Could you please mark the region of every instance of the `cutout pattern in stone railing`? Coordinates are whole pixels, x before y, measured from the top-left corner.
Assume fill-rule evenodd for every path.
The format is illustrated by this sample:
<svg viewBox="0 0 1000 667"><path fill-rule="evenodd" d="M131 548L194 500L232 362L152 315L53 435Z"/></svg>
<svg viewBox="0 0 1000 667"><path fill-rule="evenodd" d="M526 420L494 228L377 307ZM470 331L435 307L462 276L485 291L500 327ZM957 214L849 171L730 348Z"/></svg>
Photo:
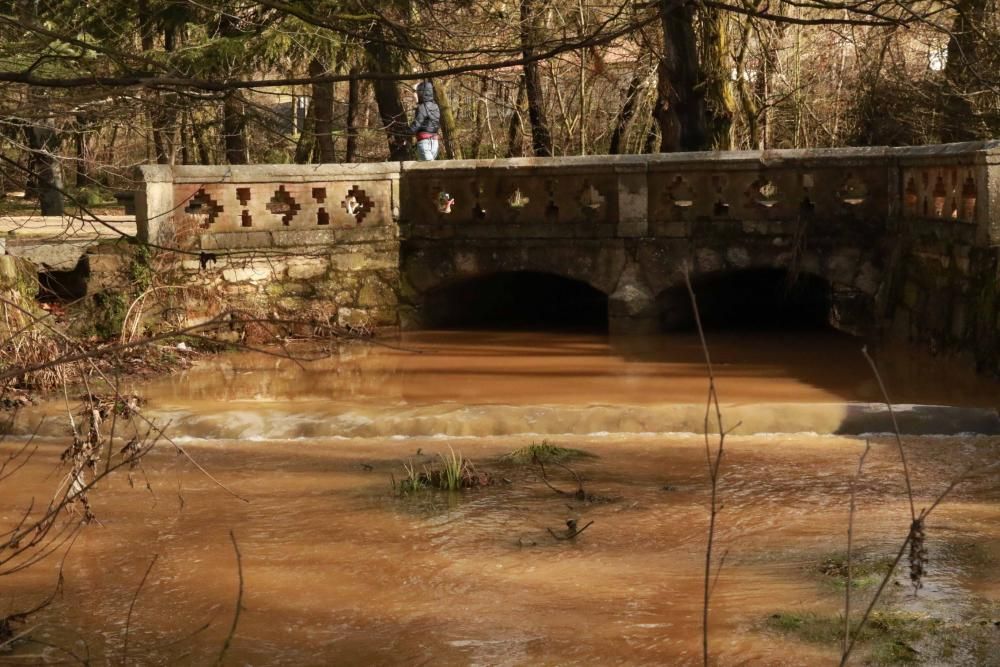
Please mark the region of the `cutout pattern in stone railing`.
<svg viewBox="0 0 1000 667"><path fill-rule="evenodd" d="M274 214L279 215L283 225L288 226L301 208L301 207L286 189L284 185L279 185L279 188L274 193L270 201L267 205L267 210Z"/></svg>
<svg viewBox="0 0 1000 667"><path fill-rule="evenodd" d="M948 219L964 222L974 222L976 218L976 210L978 191L975 170L969 167L932 168L912 168L904 170L902 200L904 216L921 218Z"/></svg>
<svg viewBox="0 0 1000 667"><path fill-rule="evenodd" d="M605 204L606 198L601 193L589 180L585 180L583 187L577 200L585 213L594 214Z"/></svg>
<svg viewBox="0 0 1000 667"><path fill-rule="evenodd" d="M762 176L752 182L747 192L747 194L752 204L768 209L775 208L781 201L778 187L769 177Z"/></svg>
<svg viewBox="0 0 1000 667"><path fill-rule="evenodd" d="M214 233L242 231L262 231L278 229L300 230L318 227L351 227L363 224L377 224L389 218L388 206L379 207L372 192L384 197L390 191L386 183L363 181L356 183L341 181L320 183L214 183L199 185L175 184L175 201L180 201L179 211L185 214L192 229L210 230Z"/></svg>
<svg viewBox="0 0 1000 667"><path fill-rule="evenodd" d="M673 205L680 208L688 208L694 205L695 194L693 189L687 179L679 175L675 177L673 182L667 193L668 196Z"/></svg>
<svg viewBox="0 0 1000 667"><path fill-rule="evenodd" d="M863 204L868 195L868 189L865 183L852 172L848 172L837 192L838 198L843 202L849 206L855 207Z"/></svg>
<svg viewBox="0 0 1000 667"><path fill-rule="evenodd" d="M374 205L372 201L367 195L364 189L361 189L358 185L354 185L347 193L345 199L341 202L341 206L346 210L349 215L353 216L358 224L362 223L366 215L373 209Z"/></svg>
<svg viewBox="0 0 1000 667"><path fill-rule="evenodd" d="M220 205L204 188L200 188L190 199L183 211L187 214L197 216L204 216L204 220L198 225L203 229L208 229L216 220L220 214L224 213L224 206Z"/></svg>

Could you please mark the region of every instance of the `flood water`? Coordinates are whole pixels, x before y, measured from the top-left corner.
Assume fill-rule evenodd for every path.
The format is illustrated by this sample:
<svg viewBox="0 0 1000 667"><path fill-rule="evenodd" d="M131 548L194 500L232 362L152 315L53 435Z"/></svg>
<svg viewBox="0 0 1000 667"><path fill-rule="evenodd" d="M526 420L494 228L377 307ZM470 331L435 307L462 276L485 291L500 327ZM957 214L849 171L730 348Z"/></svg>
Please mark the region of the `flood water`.
<svg viewBox="0 0 1000 667"><path fill-rule="evenodd" d="M81 532L63 564L63 595L28 622L35 642L20 643L0 662L73 661L67 651L96 663L204 664L216 661L232 625L242 572L242 605L226 664L699 664L708 489L702 422L707 385L696 338L680 336L619 340L584 334L430 332L374 344L349 344L331 358L310 362L246 352L204 360L193 369L137 387L148 400L142 414L167 427L170 438L242 501L201 473L168 442L160 442L137 471L116 473L91 499L98 521ZM866 411L879 395L855 340L827 333L717 335L710 341L727 426L743 422L726 443L716 554L726 556L712 592L711 651L718 665L836 664L837 646L780 633L768 621L777 613L833 617L842 611L844 590L820 572L823 562L844 552L851 481L866 437L873 443L859 488L855 540L865 558L895 554L910 524L909 506L893 438L860 434L880 423ZM977 472L936 509L927 525L929 563L923 589L915 597L902 571L887 600L896 608L957 628L978 627L975 641L959 640L944 653L933 636L913 642L927 664L988 664L1000 646L993 620L1000 618L1000 474ZM923 416L921 405L953 405L973 409L912 420L919 434L905 437L917 509L927 506L964 468L1000 458L1000 436L972 433L998 405L999 388L986 380L944 375L932 364L882 358L887 385L905 412ZM58 406L52 403L18 418L21 434L47 412L38 450L26 466L0 484L0 519L8 526L59 482L65 438L58 437ZM403 465L430 466L453 450L495 474L499 485L455 494L428 492L402 497L390 485L405 476ZM542 439L595 455L569 463L595 501L581 501L552 491L534 467L503 464L499 456ZM31 606L52 589L61 563L58 554L19 574L0 577L0 614ZM569 518L594 523L575 540L557 540ZM551 484L573 491L569 472L550 467ZM3 442L4 453L24 441L19 434ZM154 555L157 559L137 597L137 589ZM229 531L240 547L239 569Z"/></svg>

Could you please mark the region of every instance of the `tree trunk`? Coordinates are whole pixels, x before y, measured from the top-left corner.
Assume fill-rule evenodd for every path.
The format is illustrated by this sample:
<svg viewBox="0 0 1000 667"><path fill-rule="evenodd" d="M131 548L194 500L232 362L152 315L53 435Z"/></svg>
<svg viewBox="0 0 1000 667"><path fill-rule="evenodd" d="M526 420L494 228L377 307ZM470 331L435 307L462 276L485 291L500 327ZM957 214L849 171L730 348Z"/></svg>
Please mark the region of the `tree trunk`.
<svg viewBox="0 0 1000 667"><path fill-rule="evenodd" d="M746 126L747 146L751 149L762 149L759 118L760 109L757 99L764 100L763 95L755 99L755 89L762 89L762 83L765 79L763 62L757 70L753 89L746 68L746 62L751 33L755 23L754 17L748 15L744 21L739 42L740 46L736 59L735 68L740 105ZM759 6L760 0L753 4L754 10ZM761 47L765 49L770 46L765 44Z"/></svg>
<svg viewBox="0 0 1000 667"><path fill-rule="evenodd" d="M947 48L947 59L944 71L946 82L941 137L944 142L966 141L984 138L984 134L976 119L976 111L969 94L973 92L989 73L977 71L983 65L982 32L986 27L986 14L990 0L958 0L955 9L956 13Z"/></svg>
<svg viewBox="0 0 1000 667"><path fill-rule="evenodd" d="M246 119L243 101L238 92L233 91L226 94L223 103L223 142L226 159L229 164L248 164L248 150L245 135Z"/></svg>
<svg viewBox="0 0 1000 667"><path fill-rule="evenodd" d="M161 120L161 115L157 110L158 100L153 100L153 107L148 110L148 116L150 123L153 140L155 157L158 164L170 164L169 152L163 129L158 121Z"/></svg>
<svg viewBox="0 0 1000 667"><path fill-rule="evenodd" d="M293 160L297 164L304 164L309 163L314 150L315 142L315 122L314 115L315 99L307 106L303 127L298 140Z"/></svg>
<svg viewBox="0 0 1000 667"><path fill-rule="evenodd" d="M33 171L42 216L60 216L64 214L63 193L63 179L61 165L56 155L60 142L60 138L52 119L38 120L26 128L28 144L32 152Z"/></svg>
<svg viewBox="0 0 1000 667"><path fill-rule="evenodd" d="M191 164L191 154L190 147L191 141L190 122L189 115L185 112L181 112L180 138L181 152L181 164Z"/></svg>
<svg viewBox="0 0 1000 667"><path fill-rule="evenodd" d="M312 106L316 140L321 163L331 163L336 162L335 150L333 136L333 119L334 89L332 81L312 84ZM311 77L322 75L327 70L318 59L314 58L310 61L308 70Z"/></svg>
<svg viewBox="0 0 1000 667"><path fill-rule="evenodd" d="M475 126L475 132L472 145L470 149L470 157L473 159L479 159L483 139L484 113L486 104L489 80L486 76L480 78L480 94L475 104L474 120Z"/></svg>
<svg viewBox="0 0 1000 667"><path fill-rule="evenodd" d="M553 155L551 135L545 114L545 110L542 83L537 61L524 63L524 82L527 99L529 120L531 125L533 153L537 156L549 156ZM536 15L534 4L535 0L520 0L520 14L521 18L520 35L523 58L528 59L535 55Z"/></svg>
<svg viewBox="0 0 1000 667"><path fill-rule="evenodd" d="M613 155L621 153L621 143L627 128L628 124L634 113L636 100L638 96L639 88L641 81L640 74L634 74L629 83L622 108L619 114L610 140L609 153Z"/></svg>
<svg viewBox="0 0 1000 667"><path fill-rule="evenodd" d="M174 124L170 109L172 97L156 92L148 92L143 95L146 106L146 114L149 121L156 162L160 164L168 164L172 162L173 151L172 142L167 136L167 129ZM148 0L137 0L137 14L141 48L144 53L154 51L157 22L155 14L151 11ZM175 43L172 29L167 28L164 37L165 51L173 51Z"/></svg>
<svg viewBox="0 0 1000 667"><path fill-rule="evenodd" d="M436 97L440 111L441 127L446 157L450 159L462 159L461 149L457 140L458 133L449 95L447 82L441 81L436 87Z"/></svg>
<svg viewBox="0 0 1000 667"><path fill-rule="evenodd" d="M372 86L382 125L385 130L389 151L389 161L409 160L410 135L406 112L401 101L397 82L388 80L374 80ZM404 55L397 49L389 45L389 41L380 23L373 28L373 39L366 44L366 50L373 70L377 72L396 73L403 71Z"/></svg>
<svg viewBox="0 0 1000 667"><path fill-rule="evenodd" d="M766 26L766 42L762 45L764 56L755 86L755 93L763 107L758 113L759 117L759 134L758 149L769 149L772 144L771 105L770 101L771 95L771 76L778 68L777 51L775 47L777 40L775 34L770 26Z"/></svg>
<svg viewBox="0 0 1000 667"><path fill-rule="evenodd" d="M226 159L229 164L247 164L249 160L248 149L246 138L246 121L245 106L241 94L237 89L226 93L223 100L222 118L222 127L223 143ZM229 13L222 13L219 24L219 32L223 37L236 38L242 35L239 26L237 17Z"/></svg>
<svg viewBox="0 0 1000 667"><path fill-rule="evenodd" d="M76 126L74 134L76 152L75 175L75 182L77 189L94 184L89 171L92 162L91 143L87 133L92 127L93 118L90 114L80 113L76 115Z"/></svg>
<svg viewBox="0 0 1000 667"><path fill-rule="evenodd" d="M658 66L658 95L654 113L660 128L661 140L660 152L693 151L710 148L703 89L698 86L701 81L698 64L698 55L694 29L694 6L688 3L679 4L671 0L660 0L660 15L664 41L663 55Z"/></svg>
<svg viewBox="0 0 1000 667"><path fill-rule="evenodd" d="M360 82L357 78L357 68L352 68L350 72L351 76L349 82L347 116L346 122L347 128L346 162L351 163L355 162L357 155L357 123L358 109L360 101Z"/></svg>
<svg viewBox="0 0 1000 667"><path fill-rule="evenodd" d="M526 86L525 81L525 76L523 75L519 78L515 104L508 130L508 142L507 157L517 157L523 154L521 147L520 129L523 125L523 113L525 109Z"/></svg>
<svg viewBox="0 0 1000 667"><path fill-rule="evenodd" d="M716 8L701 7L700 25L702 30L701 87L705 92L705 110L708 135L708 147L718 150L731 150L733 145L732 128L735 111L735 105L731 75L733 65L729 51L728 26L728 14Z"/></svg>

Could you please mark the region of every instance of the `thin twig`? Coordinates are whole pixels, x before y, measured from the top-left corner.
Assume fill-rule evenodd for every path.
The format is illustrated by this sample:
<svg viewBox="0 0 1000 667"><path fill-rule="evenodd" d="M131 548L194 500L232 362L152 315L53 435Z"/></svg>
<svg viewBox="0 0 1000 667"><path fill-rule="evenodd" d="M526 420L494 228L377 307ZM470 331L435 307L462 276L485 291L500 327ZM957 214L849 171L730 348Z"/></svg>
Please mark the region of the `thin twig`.
<svg viewBox="0 0 1000 667"><path fill-rule="evenodd" d="M853 530L855 511L856 489L857 483L861 478L863 466L870 449L870 441L865 439L865 448L859 459L857 472L851 483L851 489L848 530L847 549L847 574L845 598L844 627L843 650L846 654L850 639L851 588L852 584L853 552Z"/></svg>
<svg viewBox="0 0 1000 667"><path fill-rule="evenodd" d="M892 423L895 438L902 463L906 488L911 512L911 520L916 520L917 517L911 485L911 480L899 426L895 414L894 408L877 367L874 361L867 351L867 346L862 346L862 353L872 370L877 381L889 412Z"/></svg>
<svg viewBox="0 0 1000 667"><path fill-rule="evenodd" d="M237 627L242 607L242 601L244 588L244 584L241 555L234 533L230 529L230 537L236 554L239 582L238 596L232 625L228 634L215 665L221 665L228 650Z"/></svg>
<svg viewBox="0 0 1000 667"><path fill-rule="evenodd" d="M725 439L729 431L724 428L722 414L717 392L710 354L701 320L696 296L691 282L688 268L686 263L683 267L683 274L705 360L709 384L704 423L704 436L707 461L711 486L710 513L704 572L703 593L702 634L703 664L707 667L709 660L709 622L710 600L712 589L712 557L717 516L719 511L718 500L719 472L724 452ZM711 413L714 407L719 436L716 452L713 459L710 445L709 432Z"/></svg>
<svg viewBox="0 0 1000 667"><path fill-rule="evenodd" d="M126 622L122 655L122 662L123 666L127 662L130 624L133 611L136 602L149 574L158 558L158 554L155 554L145 572L135 592L129 607Z"/></svg>
<svg viewBox="0 0 1000 667"><path fill-rule="evenodd" d="M151 420L140 414L140 418L145 421L156 433L157 439L162 438L170 444L211 481L228 493L234 497L244 502L249 504L250 500L240 495L233 491L212 475L191 456L185 449L166 434L166 429L169 424L162 429L154 424Z"/></svg>

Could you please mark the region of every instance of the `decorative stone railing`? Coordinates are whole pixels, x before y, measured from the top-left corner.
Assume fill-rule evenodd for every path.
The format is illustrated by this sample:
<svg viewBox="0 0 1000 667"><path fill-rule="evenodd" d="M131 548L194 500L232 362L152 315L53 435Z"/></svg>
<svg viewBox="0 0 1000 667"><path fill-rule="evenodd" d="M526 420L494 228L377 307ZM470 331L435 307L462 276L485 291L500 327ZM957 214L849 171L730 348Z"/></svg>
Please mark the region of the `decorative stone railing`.
<svg viewBox="0 0 1000 667"><path fill-rule="evenodd" d="M687 236L698 231L696 225L727 221L777 221L793 219L867 219L879 222L902 218L952 221L976 226L980 242L1000 245L1000 141L910 148L865 148L704 153L420 163L404 163L401 170L401 221L419 235L446 236L451 234L434 226L461 225L461 234L478 235L470 225L518 226L529 235L582 235L580 225L591 227L591 236Z"/></svg>
<svg viewBox="0 0 1000 667"><path fill-rule="evenodd" d="M400 173L398 163L322 165L186 166L141 166L146 189L136 197L140 239L162 246L213 250L320 245L365 241L383 237L390 227L395 238L395 218L398 214L398 184Z"/></svg>
<svg viewBox="0 0 1000 667"><path fill-rule="evenodd" d="M730 221L748 223L804 219L853 219L882 224L901 219L953 222L968 227L976 245L1000 245L1000 141L906 148L864 148L608 156L327 165L195 166L143 166L145 190L137 199L140 236L154 243L225 250L359 242L399 222L407 233L422 236L498 236L618 238L655 236L684 237L696 233L699 225Z"/></svg>

